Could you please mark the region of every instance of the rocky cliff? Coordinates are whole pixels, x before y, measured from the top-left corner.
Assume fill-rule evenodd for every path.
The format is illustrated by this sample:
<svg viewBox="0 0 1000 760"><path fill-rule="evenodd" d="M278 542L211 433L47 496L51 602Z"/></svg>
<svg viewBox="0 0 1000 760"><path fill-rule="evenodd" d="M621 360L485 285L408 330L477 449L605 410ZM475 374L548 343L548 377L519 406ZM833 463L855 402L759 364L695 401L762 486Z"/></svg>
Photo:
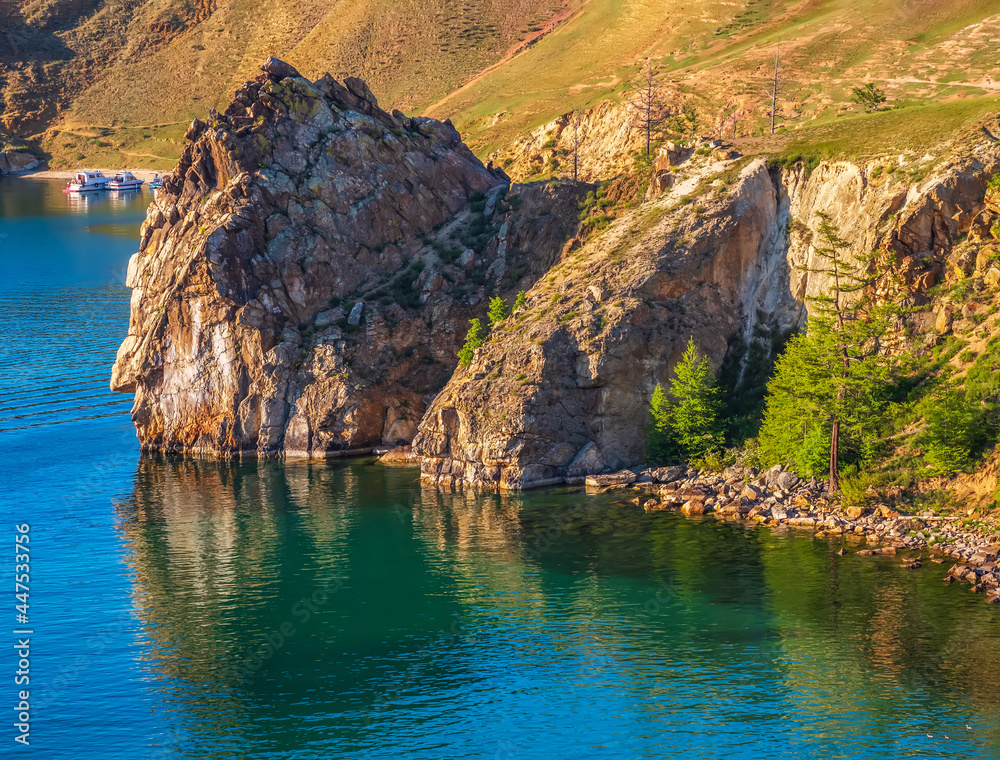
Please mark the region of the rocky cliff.
<svg viewBox="0 0 1000 760"><path fill-rule="evenodd" d="M428 411L413 442L425 478L442 484L511 489L582 479L585 474L632 466L642 460L643 428L654 384L666 382L690 335L718 368L727 354L738 363L753 343L797 328L806 314L806 299L827 287L816 266L813 244L819 211L827 212L856 251L881 250L895 262L895 278L883 284L883 295L914 306L913 328L933 330L936 313L950 313L956 307L935 302L927 290L950 272L972 275L979 247L987 247L992 213L984 202L988 180L1000 169L1000 149L989 143L944 166L916 184L893 164L823 164L816 168L769 169L763 161L733 162L693 200L669 194L620 217L612 227L562 258L528 293L527 307L507 320L477 353L470 367L459 369Z"/></svg>
<svg viewBox="0 0 1000 760"><path fill-rule="evenodd" d="M513 196L503 175L487 171L463 144L451 123L384 112L362 80L304 79L288 65L270 58L261 77L241 88L226 112L191 124L181 161L148 211L139 251L129 262L127 283L133 290L129 330L113 369L111 388L135 393L133 417L144 450L240 454L325 456L411 440L431 395L448 381L469 317L483 309L485 294L530 279L557 256L568 231L552 209L573 201L572 192L543 188ZM530 228L510 224L511 203L540 216Z"/></svg>

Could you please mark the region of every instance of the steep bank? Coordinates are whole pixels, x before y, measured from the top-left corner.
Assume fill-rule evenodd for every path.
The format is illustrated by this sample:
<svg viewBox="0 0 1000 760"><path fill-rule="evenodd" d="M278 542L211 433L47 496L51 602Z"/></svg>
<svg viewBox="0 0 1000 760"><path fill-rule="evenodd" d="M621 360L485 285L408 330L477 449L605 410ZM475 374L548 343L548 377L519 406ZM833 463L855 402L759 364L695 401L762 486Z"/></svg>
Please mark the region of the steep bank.
<svg viewBox="0 0 1000 760"><path fill-rule="evenodd" d="M635 465L642 460L645 421L654 384L667 381L690 335L718 368L729 351L740 351L797 327L805 317L805 297L822 292L828 283L813 271L817 263L812 245L820 211L826 211L856 251L881 250L896 260L896 276L883 294L917 309L912 326L921 333L935 328L934 304L928 291L952 266L957 243L971 232L985 247L991 222L984 201L987 182L1000 167L1000 149L988 143L938 167L918 183L891 165L838 163L769 170L762 161L733 165L691 202L668 194L619 218L614 225L565 257L529 291L527 308L506 322L476 354L471 367L459 369L428 411L413 442L426 478L443 484L512 489L580 479L586 474Z"/></svg>
<svg viewBox="0 0 1000 760"><path fill-rule="evenodd" d="M567 232L551 209L572 199L543 187L518 199L520 208L546 214L529 230L515 229L501 217L509 211L506 179L488 171L465 147L450 124L383 111L363 81L348 78L343 86L328 75L311 83L286 64L270 58L262 76L244 86L224 114L211 113L211 123L194 121L178 168L164 182L164 192L149 208L138 253L130 260L127 283L133 290L129 333L119 351L112 375L112 389L136 393L133 416L144 450L251 455L300 454L322 456L411 440L431 394L448 380L469 316L483 309L485 291L512 284L556 256Z"/></svg>

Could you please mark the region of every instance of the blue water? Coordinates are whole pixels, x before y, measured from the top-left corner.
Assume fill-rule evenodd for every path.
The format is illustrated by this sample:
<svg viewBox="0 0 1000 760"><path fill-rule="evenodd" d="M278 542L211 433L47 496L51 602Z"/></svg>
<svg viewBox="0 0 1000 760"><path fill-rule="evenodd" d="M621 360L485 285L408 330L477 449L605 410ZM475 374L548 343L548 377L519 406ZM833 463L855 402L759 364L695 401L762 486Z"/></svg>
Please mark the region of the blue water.
<svg viewBox="0 0 1000 760"><path fill-rule="evenodd" d="M360 461L332 464L242 464L141 457L128 416L130 399L107 391L108 372L127 325L129 293L122 282L148 196L113 202L107 195L79 205L61 194L57 183L0 179L0 457L3 486L3 586L12 590L14 524L31 525L31 747L14 744L13 633L0 638L0 702L8 713L0 731L4 757L75 758L662 758L749 758L1000 757L1000 612L963 588L941 584L944 568L926 561L921 571L902 570L898 559L836 556L837 544L798 533L778 533L665 514L647 515L621 498L557 490L507 497L452 494L421 487L414 470ZM8 593L3 613L13 630L15 599Z"/></svg>

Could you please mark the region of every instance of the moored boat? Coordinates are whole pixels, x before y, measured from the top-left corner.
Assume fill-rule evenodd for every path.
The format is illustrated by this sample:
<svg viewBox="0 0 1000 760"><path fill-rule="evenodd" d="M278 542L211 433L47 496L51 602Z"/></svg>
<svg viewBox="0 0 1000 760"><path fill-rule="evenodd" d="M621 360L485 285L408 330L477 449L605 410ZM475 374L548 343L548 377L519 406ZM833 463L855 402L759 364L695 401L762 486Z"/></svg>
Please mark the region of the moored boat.
<svg viewBox="0 0 1000 760"><path fill-rule="evenodd" d="M106 189L109 179L100 171L78 171L74 178L69 181L62 191L67 192L84 192L102 190Z"/></svg>
<svg viewBox="0 0 1000 760"><path fill-rule="evenodd" d="M111 190L138 190L145 181L136 177L130 172L120 172L108 181L107 188Z"/></svg>
<svg viewBox="0 0 1000 760"><path fill-rule="evenodd" d="M150 189L158 189L162 188L162 178L157 173L151 181L147 184Z"/></svg>

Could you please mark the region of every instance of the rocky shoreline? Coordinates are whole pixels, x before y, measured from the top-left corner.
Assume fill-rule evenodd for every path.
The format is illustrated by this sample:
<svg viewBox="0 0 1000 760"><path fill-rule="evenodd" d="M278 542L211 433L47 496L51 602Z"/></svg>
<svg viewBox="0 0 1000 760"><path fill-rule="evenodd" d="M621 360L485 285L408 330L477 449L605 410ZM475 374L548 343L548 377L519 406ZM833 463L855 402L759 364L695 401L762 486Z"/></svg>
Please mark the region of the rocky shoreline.
<svg viewBox="0 0 1000 760"><path fill-rule="evenodd" d="M963 530L958 517L938 516L928 511L912 516L884 503L867 508L856 506L844 507L838 499L826 497L824 481L804 481L779 465L762 473L753 468L731 467L720 473L704 473L682 467L636 468L605 475L590 475L584 480L588 492L631 490L646 493L630 499L648 512L672 510L691 517L709 515L721 519L761 524L773 528L785 526L812 530L817 538L841 536L866 545L855 552L860 555L900 556L904 568L919 569L925 560L944 565L946 556L955 560L944 582L966 581L974 593L984 593L987 603L1000 603L1000 527L990 534Z"/></svg>
<svg viewBox="0 0 1000 760"><path fill-rule="evenodd" d="M966 581L974 593L984 594L987 603L1000 604L1000 526L993 526L993 533L963 530L958 516L939 516L927 511L914 516L882 502L868 507L844 506L839 499L827 496L825 481L805 481L779 465L760 473L756 468L730 467L720 473L709 473L679 466L655 468L638 467L613 473L564 479L567 485L584 485L588 493L637 492L629 501L644 508L646 512L675 511L689 517L707 516L730 521L760 524L772 528L788 527L811 530L816 538L843 537L846 543L862 545L853 552L862 556L899 556L903 567L918 570L925 561L944 565L947 557L958 561L949 568L944 582ZM383 464L419 465L420 457L407 446L374 450ZM845 545L838 553L842 555L849 553Z"/></svg>

